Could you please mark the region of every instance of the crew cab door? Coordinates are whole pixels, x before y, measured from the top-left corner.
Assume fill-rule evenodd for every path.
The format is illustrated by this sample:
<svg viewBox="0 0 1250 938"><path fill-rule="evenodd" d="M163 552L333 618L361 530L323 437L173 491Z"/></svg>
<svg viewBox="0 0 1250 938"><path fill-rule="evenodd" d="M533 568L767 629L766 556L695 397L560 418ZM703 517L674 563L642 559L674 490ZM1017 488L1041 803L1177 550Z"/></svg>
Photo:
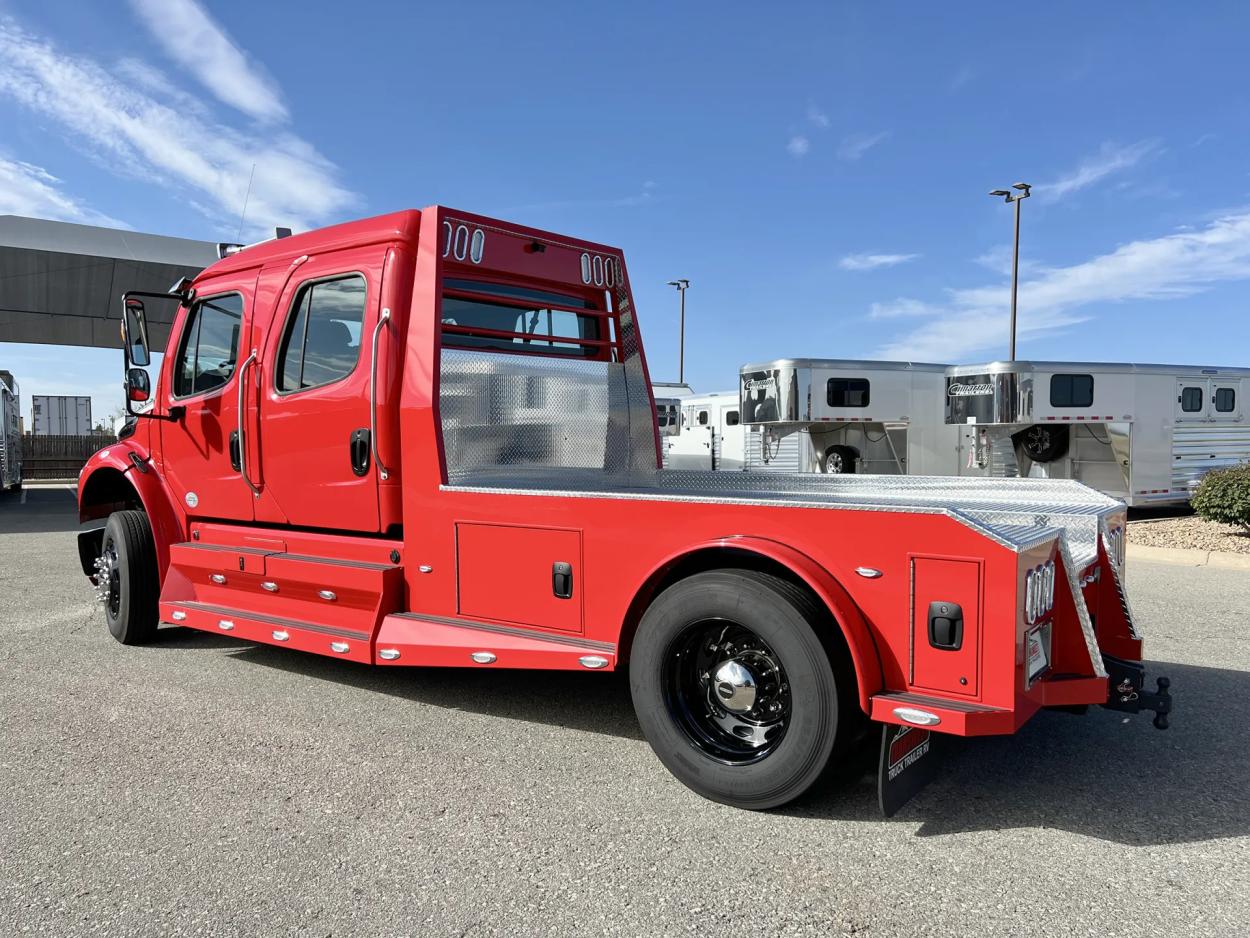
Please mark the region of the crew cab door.
<svg viewBox="0 0 1250 938"><path fill-rule="evenodd" d="M254 520L254 494L243 476L235 434L240 426L238 406L240 367L248 359L254 310L256 274L254 270L199 282L194 304L183 314L171 347L176 351L163 363L162 408L174 418L160 421L162 470L176 497L183 503L189 517L247 521Z"/></svg>
<svg viewBox="0 0 1250 938"><path fill-rule="evenodd" d="M371 419L370 395L371 339L380 311L380 287L386 247L368 246L313 257L292 272L288 266L262 271L260 283L279 291L266 341L261 372L260 447L266 490L292 525L374 533L379 530L378 471L370 447Z"/></svg>

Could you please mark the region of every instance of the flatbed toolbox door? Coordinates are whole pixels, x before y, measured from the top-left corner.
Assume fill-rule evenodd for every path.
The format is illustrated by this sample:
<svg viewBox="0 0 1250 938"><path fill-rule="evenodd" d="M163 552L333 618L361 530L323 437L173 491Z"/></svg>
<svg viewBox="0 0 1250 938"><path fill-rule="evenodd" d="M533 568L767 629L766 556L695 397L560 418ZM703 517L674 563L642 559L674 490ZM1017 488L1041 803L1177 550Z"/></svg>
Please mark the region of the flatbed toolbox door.
<svg viewBox="0 0 1250 938"><path fill-rule="evenodd" d="M930 690L976 697L979 693L981 563L974 560L913 556L912 561L912 578L913 584L912 685L918 689Z"/></svg>
<svg viewBox="0 0 1250 938"><path fill-rule="evenodd" d="M577 530L461 522L456 525L459 596L459 612L463 617L579 633L583 630L582 607L583 582L581 556L581 532Z"/></svg>
<svg viewBox="0 0 1250 938"><path fill-rule="evenodd" d="M371 377L373 332L378 322L385 246L370 246L313 257L291 273L288 265L262 271L261 284L280 291L266 343L263 377L264 405L260 433L265 484L290 524L348 531L379 531L378 469L371 453ZM394 354L393 332L383 328L378 356ZM379 413L395 402L377 401Z"/></svg>

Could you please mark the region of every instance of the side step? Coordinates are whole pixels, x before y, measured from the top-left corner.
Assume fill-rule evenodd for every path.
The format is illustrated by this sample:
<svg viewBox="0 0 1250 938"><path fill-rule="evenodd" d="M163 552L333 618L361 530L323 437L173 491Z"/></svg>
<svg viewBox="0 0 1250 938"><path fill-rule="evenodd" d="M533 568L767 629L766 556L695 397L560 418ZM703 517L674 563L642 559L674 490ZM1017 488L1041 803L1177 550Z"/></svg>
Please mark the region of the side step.
<svg viewBox="0 0 1250 938"><path fill-rule="evenodd" d="M394 613L384 618L376 639L377 664L432 666L586 670L614 670L617 662L617 645L594 641L571 635L555 634L490 623L408 613Z"/></svg>
<svg viewBox="0 0 1250 938"><path fill-rule="evenodd" d="M964 736L1009 734L1016 730L1012 711L979 704L906 692L888 692L874 695L870 699L872 720L884 723L925 727L945 733Z"/></svg>
<svg viewBox="0 0 1250 938"><path fill-rule="evenodd" d="M303 651L344 658L362 663L372 663L371 633L367 632L318 624L196 601L162 602L160 606L160 620L204 631L219 632L245 641L286 646Z"/></svg>

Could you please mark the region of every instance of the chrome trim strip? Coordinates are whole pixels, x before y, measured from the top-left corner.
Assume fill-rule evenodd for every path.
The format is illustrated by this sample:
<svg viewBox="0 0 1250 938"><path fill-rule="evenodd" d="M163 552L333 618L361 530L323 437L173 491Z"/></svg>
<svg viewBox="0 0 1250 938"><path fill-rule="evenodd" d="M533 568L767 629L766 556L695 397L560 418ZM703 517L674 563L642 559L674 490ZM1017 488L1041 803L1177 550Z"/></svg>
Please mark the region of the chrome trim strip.
<svg viewBox="0 0 1250 938"><path fill-rule="evenodd" d="M391 613L393 616L417 621L457 627L465 629L526 638L573 646L585 649L615 654L617 650L616 644L583 638L572 634L554 634L526 628L434 615L429 615L411 612Z"/></svg>
<svg viewBox="0 0 1250 938"><path fill-rule="evenodd" d="M250 612L194 601L185 601L178 604L194 611L202 612L212 615L219 615L233 616L274 626L315 632L362 641L367 641L370 637L369 633L363 631L325 626L281 617Z"/></svg>

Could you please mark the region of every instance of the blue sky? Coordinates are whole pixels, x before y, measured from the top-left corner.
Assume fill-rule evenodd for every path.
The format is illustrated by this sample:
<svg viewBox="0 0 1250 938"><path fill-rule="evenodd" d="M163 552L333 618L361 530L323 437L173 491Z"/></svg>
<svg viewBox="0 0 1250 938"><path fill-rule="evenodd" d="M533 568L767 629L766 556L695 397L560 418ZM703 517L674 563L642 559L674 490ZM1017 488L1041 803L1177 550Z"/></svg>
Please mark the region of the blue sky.
<svg viewBox="0 0 1250 938"><path fill-rule="evenodd" d="M1244 295L1250 272L1250 61L1244 51L1250 8L1240 3L1051 3L1009 11L1004 5L663 3L287 4L145 0L91 2L0 0L0 212L109 224L206 240L234 239L252 163L257 165L244 236L282 224L299 228L436 202L619 245L625 250L655 378L676 378L676 296L666 280L688 277L687 379L700 391L732 387L740 363L782 356L875 357L971 362L1005 355L1012 209L985 193L1023 179L1036 187L1023 209L1020 357L1250 364L1250 324ZM0 355L30 393L93 393L97 415L120 402L116 353L0 344Z"/></svg>

